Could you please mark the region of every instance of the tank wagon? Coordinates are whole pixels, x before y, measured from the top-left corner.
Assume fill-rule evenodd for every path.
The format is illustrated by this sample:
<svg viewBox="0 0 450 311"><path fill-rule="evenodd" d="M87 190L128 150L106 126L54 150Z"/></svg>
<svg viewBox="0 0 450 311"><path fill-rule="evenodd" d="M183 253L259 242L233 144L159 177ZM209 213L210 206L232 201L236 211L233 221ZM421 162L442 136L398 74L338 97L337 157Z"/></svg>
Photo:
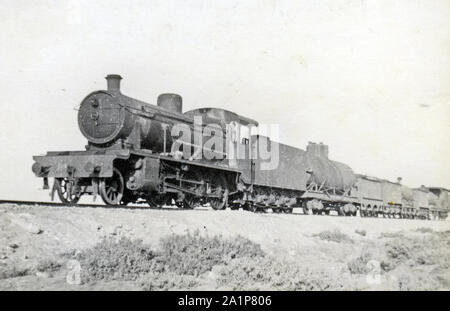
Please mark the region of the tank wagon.
<svg viewBox="0 0 450 311"><path fill-rule="evenodd" d="M180 208L193 208L207 203L214 209L234 208L291 213L296 207L308 214L328 214L334 211L340 215L355 216L359 212L362 217L376 217L419 218L431 218L430 210L434 211L434 218L444 218L448 209L448 190L441 188L410 189L398 183L357 174L346 164L329 160L327 145L310 142L305 150L273 141L263 135L252 135L252 127L259 127L256 121L224 109L206 107L183 112L182 97L176 94L161 94L154 105L123 95L120 88L121 77L117 75L107 75L107 89L92 92L83 99L78 110L78 124L80 131L88 141L85 150L53 152L34 157L33 173L44 180L44 188L49 189L49 177L54 179L51 196L57 195L64 204L76 204L82 195L100 196L107 205L123 205L146 202L151 206L173 205ZM276 165L272 166L273 157L267 157L267 151L277 151L269 154L278 156ZM429 211L421 214L417 210Z"/></svg>

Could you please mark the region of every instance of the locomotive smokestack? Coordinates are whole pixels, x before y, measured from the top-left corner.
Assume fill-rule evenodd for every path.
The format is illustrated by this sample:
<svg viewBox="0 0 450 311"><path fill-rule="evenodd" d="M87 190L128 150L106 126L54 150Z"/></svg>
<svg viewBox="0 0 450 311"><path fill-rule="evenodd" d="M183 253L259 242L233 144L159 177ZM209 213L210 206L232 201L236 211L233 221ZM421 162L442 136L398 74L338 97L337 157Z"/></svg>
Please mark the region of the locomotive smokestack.
<svg viewBox="0 0 450 311"><path fill-rule="evenodd" d="M120 80L123 78L119 75L115 74L110 74L106 76L107 84L107 90L110 91L115 91L120 92Z"/></svg>

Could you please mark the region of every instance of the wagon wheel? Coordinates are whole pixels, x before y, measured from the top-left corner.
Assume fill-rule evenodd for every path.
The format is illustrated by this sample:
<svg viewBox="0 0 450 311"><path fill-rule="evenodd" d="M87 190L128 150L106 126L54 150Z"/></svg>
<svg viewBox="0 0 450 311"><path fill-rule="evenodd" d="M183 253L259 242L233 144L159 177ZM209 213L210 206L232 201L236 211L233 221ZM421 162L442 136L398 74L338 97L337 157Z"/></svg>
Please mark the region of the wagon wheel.
<svg viewBox="0 0 450 311"><path fill-rule="evenodd" d="M293 208L291 207L284 207L286 208L282 208L281 211L284 213L289 214L293 213Z"/></svg>
<svg viewBox="0 0 450 311"><path fill-rule="evenodd" d="M305 215L312 215L313 213L311 204L310 202L312 201L307 201L303 202L302 207L304 216Z"/></svg>
<svg viewBox="0 0 450 311"><path fill-rule="evenodd" d="M258 205L254 203L249 203L247 207L249 211L254 212L254 213L258 212Z"/></svg>
<svg viewBox="0 0 450 311"><path fill-rule="evenodd" d="M121 204L124 193L125 186L123 176L117 168L114 168L112 177L107 178L103 178L100 182L100 186L99 188L100 194L105 204L110 205L116 205Z"/></svg>
<svg viewBox="0 0 450 311"><path fill-rule="evenodd" d="M55 181L54 186L56 189L58 196L63 204L76 204L79 200L81 196L79 192L74 189L74 185L72 181L71 183L67 178L55 178Z"/></svg>

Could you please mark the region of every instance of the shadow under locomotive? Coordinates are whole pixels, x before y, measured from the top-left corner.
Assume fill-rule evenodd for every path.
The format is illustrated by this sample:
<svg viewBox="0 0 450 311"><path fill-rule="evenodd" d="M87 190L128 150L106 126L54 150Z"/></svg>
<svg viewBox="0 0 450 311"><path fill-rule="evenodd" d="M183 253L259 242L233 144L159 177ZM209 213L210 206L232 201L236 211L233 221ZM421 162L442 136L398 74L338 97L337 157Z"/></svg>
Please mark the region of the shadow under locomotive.
<svg viewBox="0 0 450 311"><path fill-rule="evenodd" d="M78 123L80 131L89 140L84 151L49 152L42 156L34 156L33 172L44 179L44 188L49 189L48 178L54 178L51 195L57 194L63 203L76 204L82 195L101 196L106 205L123 205L145 201L151 206L156 207L171 205L183 208L192 208L206 204L217 210L227 207L248 209L253 211L271 209L275 212L291 213L294 207L301 207L305 214L327 214L335 210L339 215L371 217L379 216L399 218L446 219L449 206L449 190L442 188L428 188L410 189L396 182L355 174L349 166L328 159L328 145L309 143L305 150L279 143L260 135L251 135L251 128L259 126L256 121L223 109L201 108L182 113L182 97L176 94L160 94L156 106L125 96L120 92L120 75L107 75L108 88L90 93L81 103L78 112ZM209 124L215 124L221 131L220 139L224 143L208 144L212 131L204 131ZM275 167L270 165L273 159L262 156L259 146L263 146L277 158ZM180 126L186 128L190 134L177 137L170 135ZM199 144L194 137L199 131L202 139ZM200 119L200 129L195 121Z"/></svg>

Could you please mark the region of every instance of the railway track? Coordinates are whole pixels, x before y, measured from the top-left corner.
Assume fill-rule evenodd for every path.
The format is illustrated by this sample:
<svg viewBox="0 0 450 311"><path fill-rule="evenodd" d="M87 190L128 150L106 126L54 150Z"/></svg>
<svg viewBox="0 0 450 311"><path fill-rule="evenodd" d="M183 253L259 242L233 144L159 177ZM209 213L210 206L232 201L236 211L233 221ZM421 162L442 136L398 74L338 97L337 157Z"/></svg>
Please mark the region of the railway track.
<svg viewBox="0 0 450 311"><path fill-rule="evenodd" d="M198 207L191 209L185 209L177 207L155 207L149 206L146 202L142 202L142 205L117 205L95 204L66 204L58 202L34 201L10 200L0 200L0 206L10 204L14 204L20 206L33 206L40 207L38 206L48 207L73 208L71 207L88 208L115 209L142 210L157 210L180 211L190 210L203 211L210 211L221 212L213 210L211 207L205 206ZM302 213L294 212L289 215L306 215ZM271 212L265 211L256 211L256 213L269 213ZM270 213L276 215L279 213L274 213ZM328 215L331 216L339 216L337 215ZM228 207L226 210L230 210Z"/></svg>
<svg viewBox="0 0 450 311"><path fill-rule="evenodd" d="M66 204L58 202L32 201L10 200L0 200L0 206L10 204L14 204L20 206L33 206L37 207L41 206L46 207L73 208L71 207L86 208L115 209L138 210L156 210L179 211L193 210L198 211L209 211L220 212L225 210L218 211L206 206L197 207L193 209L186 209L175 207L151 207L146 202L142 202L143 205L116 205L94 204ZM277 215L280 213L273 213L266 211L257 211L255 213L265 213ZM288 215L307 216L302 213L295 212ZM336 215L330 214L329 217L339 217L336 213ZM230 210L228 207L226 210Z"/></svg>
<svg viewBox="0 0 450 311"><path fill-rule="evenodd" d="M200 211L207 211L222 212L214 210L210 207L206 206L197 207L193 209L186 209L175 207L153 207L149 206L146 202L142 202L142 205L116 205L94 204L66 204L58 202L32 201L10 200L0 200L0 206L10 204L14 204L20 206L33 206L40 207L38 206L48 207L73 208L71 207L88 208L115 209L140 210L156 210L179 211L191 210ZM292 215L304 216L305 214L296 212L298 213L289 213ZM266 211L257 211L257 213L271 213ZM270 214L278 215L278 213L272 213ZM331 216L339 216L337 215L328 215ZM230 210L228 207L226 210Z"/></svg>
<svg viewBox="0 0 450 311"><path fill-rule="evenodd" d="M20 206L35 206L67 208L75 207L82 208L89 208L112 209L141 210L155 210L178 211L192 210L201 211L208 211L221 212L219 211L215 211L209 207L205 206L197 207L193 209L184 209L176 207L151 207L146 202L142 202L143 205L116 205L94 204L67 204L55 202L35 201L9 200L0 200L0 206L10 204L14 204ZM293 212L288 215L304 216L308 216L301 212ZM337 214L321 215L316 215L314 216L342 217ZM267 213L277 215L280 213L276 213L265 211L258 211L255 213ZM399 218L370 217L370 219L376 219L380 218L387 219L401 219ZM357 218L361 218L358 214ZM427 221L426 219L423 220Z"/></svg>
<svg viewBox="0 0 450 311"><path fill-rule="evenodd" d="M33 201L9 200L0 200L0 205L13 204L21 206L46 206L66 208L74 207L85 208L95 208L118 209L128 209L133 210L138 209L169 210L174 210L172 211L180 210L184 209L165 207L151 207L147 205L146 206L134 205L129 205L125 206L119 205L92 204L67 204L55 202ZM201 210L203 209L198 209Z"/></svg>

